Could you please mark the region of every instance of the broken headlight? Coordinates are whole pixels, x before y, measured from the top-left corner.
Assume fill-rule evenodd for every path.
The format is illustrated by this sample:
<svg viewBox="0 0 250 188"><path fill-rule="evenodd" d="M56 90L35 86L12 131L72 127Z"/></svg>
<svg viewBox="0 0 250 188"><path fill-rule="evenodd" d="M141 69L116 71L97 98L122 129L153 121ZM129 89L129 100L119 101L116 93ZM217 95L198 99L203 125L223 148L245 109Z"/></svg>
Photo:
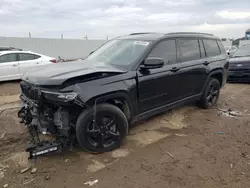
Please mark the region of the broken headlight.
<svg viewBox="0 0 250 188"><path fill-rule="evenodd" d="M61 102L70 102L72 101L76 98L78 94L74 92L68 92L62 93L58 92L42 91L42 94L43 92L45 98L52 101Z"/></svg>

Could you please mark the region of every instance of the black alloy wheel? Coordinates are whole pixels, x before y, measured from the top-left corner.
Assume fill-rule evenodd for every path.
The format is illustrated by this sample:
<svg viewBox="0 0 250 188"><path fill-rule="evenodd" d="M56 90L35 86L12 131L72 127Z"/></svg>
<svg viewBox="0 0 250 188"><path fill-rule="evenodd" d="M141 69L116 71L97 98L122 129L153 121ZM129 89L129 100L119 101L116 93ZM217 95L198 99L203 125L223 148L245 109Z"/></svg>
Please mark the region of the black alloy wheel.
<svg viewBox="0 0 250 188"><path fill-rule="evenodd" d="M220 84L218 80L214 78L211 78L208 82L205 88L201 98L198 104L203 108L207 109L213 107L216 103L219 97L220 91Z"/></svg>
<svg viewBox="0 0 250 188"><path fill-rule="evenodd" d="M120 139L120 133L115 120L114 117L97 117L96 122L93 121L89 123L90 124L86 127L85 136L88 141L93 147L100 148L107 148L114 144Z"/></svg>
<svg viewBox="0 0 250 188"><path fill-rule="evenodd" d="M109 104L101 104L96 106L96 112L95 121L93 114L94 110L93 108L84 110L77 120L76 129L76 133L77 139L81 146L87 150L94 153L99 153L109 151L120 147L122 141L126 135L128 131L128 122L123 112L117 107L113 105Z"/></svg>
<svg viewBox="0 0 250 188"><path fill-rule="evenodd" d="M210 107L211 106L216 103L217 100L219 95L219 91L220 89L219 87L216 83L212 83L214 84L211 84L209 89L207 93L207 99L206 97L207 103Z"/></svg>

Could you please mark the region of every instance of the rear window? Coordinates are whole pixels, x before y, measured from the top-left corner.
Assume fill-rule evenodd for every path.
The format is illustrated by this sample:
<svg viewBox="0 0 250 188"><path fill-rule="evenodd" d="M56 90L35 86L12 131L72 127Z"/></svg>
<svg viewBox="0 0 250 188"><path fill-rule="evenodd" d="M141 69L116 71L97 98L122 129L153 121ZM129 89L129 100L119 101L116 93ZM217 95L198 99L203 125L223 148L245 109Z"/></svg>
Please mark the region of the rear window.
<svg viewBox="0 0 250 188"><path fill-rule="evenodd" d="M37 59L41 57L39 56L34 54L28 53L19 53L19 57L20 61L24 61Z"/></svg>
<svg viewBox="0 0 250 188"><path fill-rule="evenodd" d="M203 40L204 44L207 57L211 57L216 56L220 54L220 50L216 40L205 39Z"/></svg>

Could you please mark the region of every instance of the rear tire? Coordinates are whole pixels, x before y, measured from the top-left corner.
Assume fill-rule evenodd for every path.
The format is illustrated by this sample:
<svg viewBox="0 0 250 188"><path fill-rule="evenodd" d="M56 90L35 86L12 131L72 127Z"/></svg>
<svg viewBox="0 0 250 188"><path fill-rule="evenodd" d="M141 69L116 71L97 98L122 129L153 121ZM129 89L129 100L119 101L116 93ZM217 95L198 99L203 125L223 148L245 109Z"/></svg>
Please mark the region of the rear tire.
<svg viewBox="0 0 250 188"><path fill-rule="evenodd" d="M103 103L105 104L100 104L96 106L96 118L95 124L93 121L94 107L83 111L78 118L76 125L76 136L79 143L84 149L93 153L100 153L110 151L114 149L119 148L123 140L128 132L128 122L126 117L124 113L117 107L107 103Z"/></svg>
<svg viewBox="0 0 250 188"><path fill-rule="evenodd" d="M218 80L214 78L211 78L208 82L205 88L201 98L199 102L198 103L199 106L205 109L208 109L213 107L216 103L219 97L220 91L220 84Z"/></svg>

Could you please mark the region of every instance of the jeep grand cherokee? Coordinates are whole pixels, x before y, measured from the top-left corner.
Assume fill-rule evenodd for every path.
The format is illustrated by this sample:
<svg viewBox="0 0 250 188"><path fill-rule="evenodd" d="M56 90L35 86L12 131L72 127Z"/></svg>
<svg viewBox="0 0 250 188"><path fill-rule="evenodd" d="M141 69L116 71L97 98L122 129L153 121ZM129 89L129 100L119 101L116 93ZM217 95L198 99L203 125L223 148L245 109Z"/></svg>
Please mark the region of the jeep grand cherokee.
<svg viewBox="0 0 250 188"><path fill-rule="evenodd" d="M84 59L80 59L73 62L50 65L42 69L24 74L21 83L21 98L24 104L18 115L26 125L31 136L32 146L27 149L32 157L60 149L72 147L77 142L86 150L97 153L109 151L119 147L128 132L129 125L137 121L173 108L178 105L193 101L197 101L202 108L211 108L218 100L220 89L226 82L228 66L227 55L220 39L210 34L200 33L171 33L167 34L155 33L133 33L133 34L116 38L107 42ZM44 141L39 138L42 133L56 137L51 141Z"/></svg>

